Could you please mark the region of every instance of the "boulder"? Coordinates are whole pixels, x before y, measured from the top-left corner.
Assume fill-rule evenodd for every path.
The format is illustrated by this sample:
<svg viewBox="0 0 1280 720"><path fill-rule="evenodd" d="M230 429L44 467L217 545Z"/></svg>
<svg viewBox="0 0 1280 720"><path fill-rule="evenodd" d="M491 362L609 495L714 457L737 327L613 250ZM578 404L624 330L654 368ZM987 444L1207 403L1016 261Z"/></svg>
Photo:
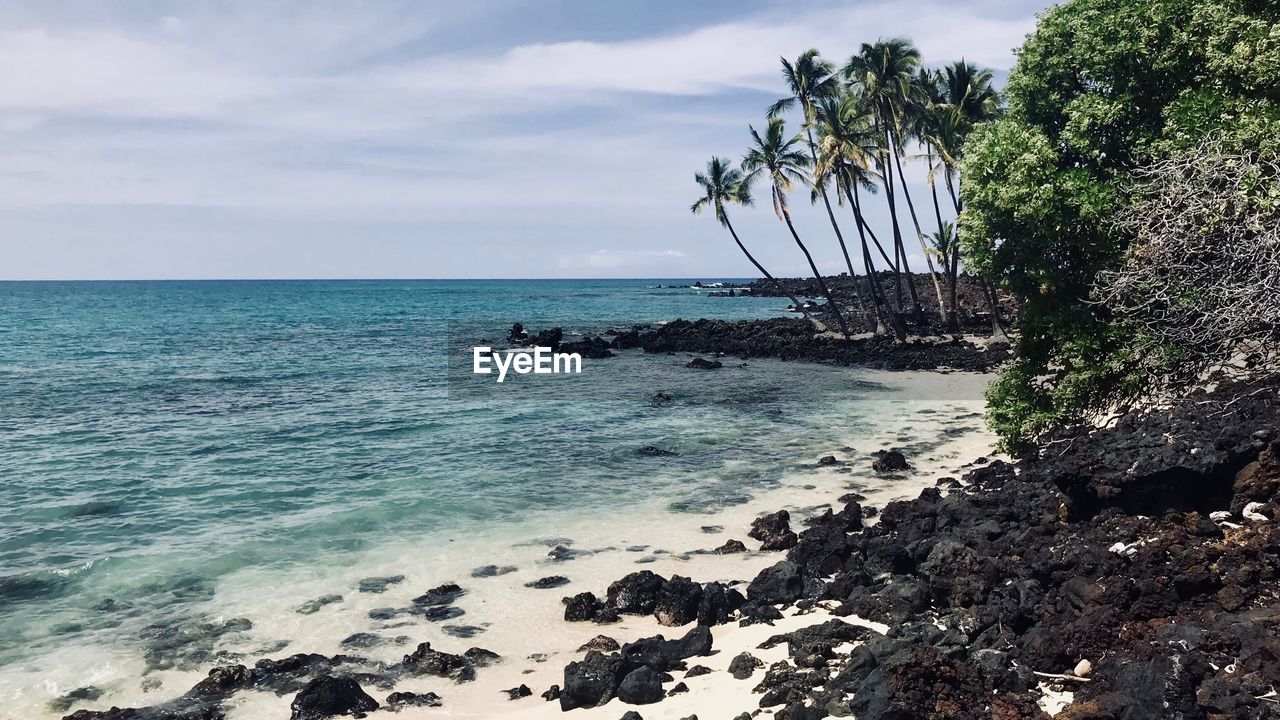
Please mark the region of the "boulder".
<svg viewBox="0 0 1280 720"><path fill-rule="evenodd" d="M752 528L748 534L751 538L761 541L761 550L785 550L795 545L797 536L789 527L789 513L784 509L779 511L760 517L753 521Z"/></svg>
<svg viewBox="0 0 1280 720"><path fill-rule="evenodd" d="M329 675L320 675L309 682L295 697L291 705L291 720L317 720L342 715L355 715L377 710L380 706L376 700L364 692L357 681L349 677L336 677Z"/></svg>
<svg viewBox="0 0 1280 720"><path fill-rule="evenodd" d="M592 592L583 592L563 600L565 606L564 619L570 622L581 622L595 619L604 606Z"/></svg>
<svg viewBox="0 0 1280 720"><path fill-rule="evenodd" d="M596 651L590 651L583 660L569 663L564 670L564 684L559 695L559 699L562 711L595 707L609 702L614 697L619 684L623 680L624 663L622 657L617 654L605 655Z"/></svg>
<svg viewBox="0 0 1280 720"><path fill-rule="evenodd" d="M677 627L695 621L698 617L699 608L703 598L702 586L685 577L674 575L660 590L654 606L654 614L660 626Z"/></svg>
<svg viewBox="0 0 1280 720"><path fill-rule="evenodd" d="M887 451L877 451L874 455L872 466L875 471L880 473L901 472L909 469L910 467L903 453L896 449L892 449Z"/></svg>
<svg viewBox="0 0 1280 720"><path fill-rule="evenodd" d="M646 615L652 613L657 603L658 598L666 582L662 577L648 570L644 570L630 574L611 584L607 590L607 603L621 614Z"/></svg>
<svg viewBox="0 0 1280 720"><path fill-rule="evenodd" d="M750 677L756 669L764 666L763 662L749 653L743 652L733 658L728 668L729 672L735 679L744 680Z"/></svg>
<svg viewBox="0 0 1280 720"><path fill-rule="evenodd" d="M770 605L787 604L793 602L802 596L804 581L800 574L800 567L789 561L782 561L761 571L750 584L747 591L747 600Z"/></svg>
<svg viewBox="0 0 1280 720"><path fill-rule="evenodd" d="M401 664L404 669L413 674L451 678L459 682L474 679L474 665L466 657L432 649L430 642L422 642L411 654L404 656Z"/></svg>
<svg viewBox="0 0 1280 720"><path fill-rule="evenodd" d="M660 701L665 697L660 676L647 666L642 666L629 672L623 679L618 687L616 695L624 703L637 705L650 704Z"/></svg>

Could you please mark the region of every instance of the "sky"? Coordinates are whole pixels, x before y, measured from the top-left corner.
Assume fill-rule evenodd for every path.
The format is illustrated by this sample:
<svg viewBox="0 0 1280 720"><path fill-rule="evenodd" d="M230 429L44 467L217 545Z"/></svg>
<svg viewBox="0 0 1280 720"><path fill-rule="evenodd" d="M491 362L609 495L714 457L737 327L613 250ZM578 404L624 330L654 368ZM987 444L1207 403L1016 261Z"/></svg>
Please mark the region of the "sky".
<svg viewBox="0 0 1280 720"><path fill-rule="evenodd" d="M906 3L738 0L615 2L592 0L369 0L347 3L265 0L202 2L102 1L0 2L0 279L743 277L756 274L713 218L689 213L699 191L692 178L713 154L739 161L748 143L748 125L762 126L767 106L784 94L779 61L813 47L840 64L862 43L896 35L912 38L930 66L964 58L1005 75L1045 0ZM741 238L776 275L808 273L803 256L764 199L732 216ZM798 229L825 273L845 267L824 212L802 191L792 200ZM910 162L914 201L931 211L923 162ZM870 222L888 231L883 202L871 201ZM855 231L849 210L836 208L850 236Z"/></svg>

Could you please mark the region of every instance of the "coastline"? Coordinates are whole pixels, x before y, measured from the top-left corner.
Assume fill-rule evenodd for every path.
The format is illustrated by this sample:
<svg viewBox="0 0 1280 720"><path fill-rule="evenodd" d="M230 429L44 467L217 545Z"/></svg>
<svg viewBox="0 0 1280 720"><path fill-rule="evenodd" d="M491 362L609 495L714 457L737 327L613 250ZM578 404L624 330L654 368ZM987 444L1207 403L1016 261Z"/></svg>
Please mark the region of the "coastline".
<svg viewBox="0 0 1280 720"><path fill-rule="evenodd" d="M218 606L236 608L236 615L271 619L233 637L229 649L255 653L238 662L250 662L262 648L284 636L293 641L268 657L304 652L355 655L393 665L423 640L440 650L459 654L468 647L482 647L502 655L504 661L479 670L474 681L460 684L440 678L403 676L395 685L395 691L434 692L442 697L443 707L402 709L402 717L491 717L496 715L535 716L560 713L559 704L538 697L552 684L562 684L563 665L582 656L577 648L599 633L623 642L660 633L675 638L689 628L661 628L652 617L623 616L619 624L565 623L560 598L584 591L599 593L620 576L645 568L665 577L677 574L700 581L746 582L786 553L754 551L760 544L746 537L751 521L761 514L788 507L798 532L802 519L829 506L852 488L866 496L865 505L881 507L890 500L910 498L979 455L988 455L991 437L978 420L987 376L968 373L922 373L832 369L860 379L896 387L897 421L876 428L876 438L859 437L851 449L842 438L830 438L831 452L841 460L837 466L819 467L814 458L798 458L776 488L758 493L746 503L727 505L711 515L672 511L667 507L634 508L621 517L598 513L561 528L556 537L519 528L500 529L511 540L504 556L494 557L492 539L451 538L447 549L435 551L389 545L357 566L293 581L287 593L265 594L256 590L274 582L269 567L230 578L219 590ZM400 619L370 623L366 613L374 608L403 606L424 589L455 581L467 591L455 604L467 613L456 620L405 627ZM260 720L287 716L294 695L244 689L224 704L231 720ZM870 469L870 451L903 446L915 468L908 476L881 476ZM192 688L204 673L169 670L149 674L168 688ZM352 591L360 578L400 575L407 579L376 595ZM111 705L139 707L165 700L172 690L111 696ZM408 640L359 649L343 648L340 642L357 632ZM345 599L304 616L295 611L300 601L340 593ZM751 553L726 555L692 553L715 548L731 538L747 543ZM567 586L543 590L527 589L524 584L553 574L571 579ZM471 578L475 568L492 563L519 569L496 577ZM586 553L560 563L545 557L556 544ZM473 638L456 638L442 632L446 626L481 627ZM673 708L700 702L705 692L693 692L661 704ZM526 684L533 696L510 702L503 691ZM737 644L725 625L713 629L718 642ZM625 712L616 701L605 707L603 716ZM71 709L102 708L104 703L79 702ZM366 690L382 702L387 692L368 686ZM728 646L718 644L719 660L729 661ZM722 678L707 676L698 685L716 685ZM717 533L703 532L703 526L723 526ZM745 694L745 688L727 686L728 690Z"/></svg>

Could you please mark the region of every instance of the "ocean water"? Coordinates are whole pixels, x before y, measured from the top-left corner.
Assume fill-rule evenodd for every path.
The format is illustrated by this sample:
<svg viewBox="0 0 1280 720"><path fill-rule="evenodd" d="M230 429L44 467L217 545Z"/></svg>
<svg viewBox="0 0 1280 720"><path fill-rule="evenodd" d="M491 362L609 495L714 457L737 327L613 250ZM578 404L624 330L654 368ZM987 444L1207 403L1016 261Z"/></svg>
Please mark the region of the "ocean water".
<svg viewBox="0 0 1280 720"><path fill-rule="evenodd" d="M764 361L708 372L685 369L688 357L631 353L585 362L581 375L515 376L502 383L468 373L471 346L500 339L514 320L534 330L560 324L569 334L680 317L754 318L784 314L785 299L707 297L705 291L656 288L680 281L645 281L417 281L0 283L0 703L28 717L61 714L47 703L70 689L91 684L105 693L95 707L131 702L151 690L151 703L181 694L188 676L196 678L219 660L252 658L283 649L336 652L299 643L296 608L342 577L415 568L428 577L504 560L568 527L607 526L633 509L704 517L775 487L798 462L873 431L895 411L895 389L842 369ZM258 645L232 642L248 620ZM660 390L674 397L669 405L652 408L648 399ZM656 458L636 451L651 444L677 454Z"/></svg>

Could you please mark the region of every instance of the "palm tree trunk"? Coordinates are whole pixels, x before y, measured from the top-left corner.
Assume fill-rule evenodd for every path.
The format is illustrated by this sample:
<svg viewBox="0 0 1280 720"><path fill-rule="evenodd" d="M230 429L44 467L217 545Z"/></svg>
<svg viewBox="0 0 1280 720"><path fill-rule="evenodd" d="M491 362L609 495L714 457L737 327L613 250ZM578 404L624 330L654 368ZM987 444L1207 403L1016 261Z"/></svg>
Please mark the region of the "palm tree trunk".
<svg viewBox="0 0 1280 720"><path fill-rule="evenodd" d="M1002 324L997 294L993 286L979 275L980 286L987 301L991 323L991 336L993 340L1008 340L1008 336ZM963 208L962 203L953 184L949 171L946 176L947 186L957 213L955 228L957 248L957 259L959 254L959 242L961 227L959 218Z"/></svg>
<svg viewBox="0 0 1280 720"><path fill-rule="evenodd" d="M855 183L851 191L846 185L845 191L858 227L861 243L864 267L871 288L873 301L877 311L877 333L884 333L884 322L887 317L896 339L900 342L905 341L906 333L900 319L900 315L893 310L883 292L867 242L867 233L870 229L862 215L857 187Z"/></svg>
<svg viewBox="0 0 1280 720"><path fill-rule="evenodd" d="M783 204L782 212L785 222L795 242L804 254L813 273L820 290L826 298L828 303L828 308L835 316L843 335L848 339L850 334L845 321L841 312L807 248L801 240L794 228L788 208Z"/></svg>
<svg viewBox="0 0 1280 720"><path fill-rule="evenodd" d="M851 262L847 246L832 209L826 189L825 182L818 188L830 221L846 262L851 288L855 297L858 311L863 318L864 325L874 332L875 328L874 322L870 321L870 315L867 311L857 284L857 277ZM817 163L816 147L811 129L806 127L807 136L812 159L816 169Z"/></svg>
<svg viewBox="0 0 1280 720"><path fill-rule="evenodd" d="M809 320L809 313L798 299L786 291L783 287L754 257L740 240L725 214L723 221L740 250L764 277L769 280L778 292L791 300L793 306Z"/></svg>
<svg viewBox="0 0 1280 720"><path fill-rule="evenodd" d="M946 314L945 302L941 285L919 223L918 216L914 208L914 204L905 180L900 155L896 150L896 145L894 155L898 174L907 203L912 221L917 234L918 241L925 259L931 280L934 287L937 299L940 317L940 321L945 320Z"/></svg>
<svg viewBox="0 0 1280 720"><path fill-rule="evenodd" d="M962 212L962 205L957 195L956 189L953 184L952 179L952 173L951 169L948 165L945 169L944 177L946 181L946 185L957 216Z"/></svg>
<svg viewBox="0 0 1280 720"><path fill-rule="evenodd" d="M871 227L866 221L864 217L859 212L858 216L859 228L861 232L865 232L867 236L869 236L883 260L888 267L892 267L894 263L889 257L878 238ZM858 195L858 191L855 186L853 194Z"/></svg>
<svg viewBox="0 0 1280 720"><path fill-rule="evenodd" d="M889 160L890 153L896 156L897 151L893 144L887 124L880 122L885 144L880 153L880 160L886 185L886 197L891 214L895 253L895 277L899 306L902 306L901 288L902 284L902 274L906 275L906 284L912 300L912 313L918 323L923 321L923 312L913 280L911 271L907 260L897 211L895 185L892 165Z"/></svg>
<svg viewBox="0 0 1280 720"><path fill-rule="evenodd" d="M943 270L949 285L949 303L944 316L946 329L953 332L958 330L957 290L958 248L953 238L947 238L948 244L948 251L944 253L942 258ZM940 202L936 185L936 180L929 182L938 230L938 236L940 240L945 230L940 209ZM928 166L932 171L933 163L932 146L926 142L926 149Z"/></svg>

